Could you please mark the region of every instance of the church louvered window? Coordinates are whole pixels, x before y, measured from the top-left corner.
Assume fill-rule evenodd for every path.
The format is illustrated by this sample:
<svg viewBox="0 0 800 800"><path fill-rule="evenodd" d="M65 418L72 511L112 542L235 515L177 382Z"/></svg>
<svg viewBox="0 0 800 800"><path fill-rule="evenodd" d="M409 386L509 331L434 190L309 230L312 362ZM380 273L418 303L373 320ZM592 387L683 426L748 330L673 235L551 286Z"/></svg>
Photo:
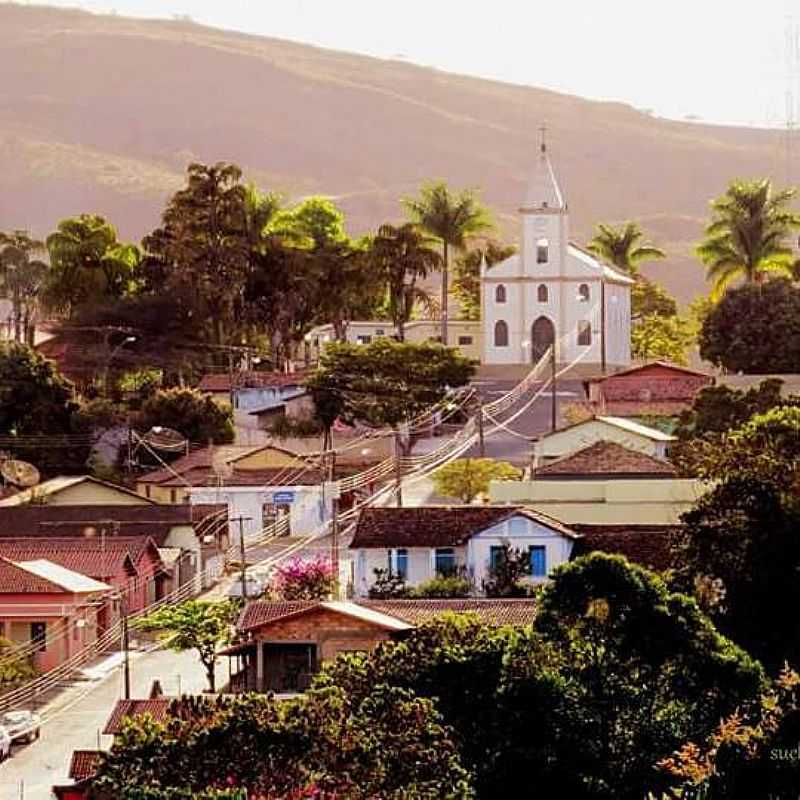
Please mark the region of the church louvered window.
<svg viewBox="0 0 800 800"><path fill-rule="evenodd" d="M590 290L588 284L581 284L578 289L578 300L581 302L588 302L590 299Z"/></svg>
<svg viewBox="0 0 800 800"><path fill-rule="evenodd" d="M506 303L506 288L503 284L496 286L495 295L495 299L496 303Z"/></svg>
<svg viewBox="0 0 800 800"><path fill-rule="evenodd" d="M508 326L506 322L501 320L501 321L496 322L494 330L494 343L495 347L504 347L508 346Z"/></svg>
<svg viewBox="0 0 800 800"><path fill-rule="evenodd" d="M537 260L537 264L544 264L548 262L548 241L546 238L538 239L536 246Z"/></svg>
<svg viewBox="0 0 800 800"><path fill-rule="evenodd" d="M591 345L591 340L592 336L591 331L591 323L588 321L582 321L578 323L578 331L577 344L580 346L587 346Z"/></svg>
<svg viewBox="0 0 800 800"><path fill-rule="evenodd" d="M547 303L549 298L548 287L544 284L540 284L537 289L537 298L538 302L543 303Z"/></svg>

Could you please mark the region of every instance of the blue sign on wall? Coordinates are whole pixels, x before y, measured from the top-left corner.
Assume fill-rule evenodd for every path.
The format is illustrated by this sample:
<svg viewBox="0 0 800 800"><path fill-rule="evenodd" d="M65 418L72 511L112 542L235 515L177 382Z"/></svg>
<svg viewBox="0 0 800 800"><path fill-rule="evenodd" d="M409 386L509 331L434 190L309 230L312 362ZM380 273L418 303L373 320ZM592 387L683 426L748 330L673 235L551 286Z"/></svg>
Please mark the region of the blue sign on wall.
<svg viewBox="0 0 800 800"><path fill-rule="evenodd" d="M272 504L278 505L293 504L295 497L295 493L292 491L281 491L279 492L275 492L272 497Z"/></svg>

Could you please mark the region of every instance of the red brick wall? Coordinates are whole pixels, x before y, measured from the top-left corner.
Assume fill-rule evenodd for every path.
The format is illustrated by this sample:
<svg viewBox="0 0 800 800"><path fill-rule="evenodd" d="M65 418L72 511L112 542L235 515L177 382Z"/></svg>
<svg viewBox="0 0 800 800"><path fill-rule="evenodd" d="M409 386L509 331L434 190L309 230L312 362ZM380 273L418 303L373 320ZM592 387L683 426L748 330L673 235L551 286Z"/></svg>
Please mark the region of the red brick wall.
<svg viewBox="0 0 800 800"><path fill-rule="evenodd" d="M254 632L254 636L257 640L273 642L315 642L318 646L318 656L324 661L334 658L338 652L346 650L371 650L380 642L390 638L389 632L373 624L326 609L319 609L296 617L277 621L266 625Z"/></svg>

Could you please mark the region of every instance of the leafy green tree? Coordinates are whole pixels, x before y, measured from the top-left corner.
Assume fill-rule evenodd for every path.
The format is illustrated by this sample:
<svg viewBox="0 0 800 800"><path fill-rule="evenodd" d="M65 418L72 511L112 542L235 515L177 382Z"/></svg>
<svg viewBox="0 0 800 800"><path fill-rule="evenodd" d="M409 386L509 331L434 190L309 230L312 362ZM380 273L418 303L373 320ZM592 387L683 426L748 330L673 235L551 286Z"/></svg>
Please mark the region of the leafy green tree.
<svg viewBox="0 0 800 800"><path fill-rule="evenodd" d="M787 280L775 278L764 283L749 283L737 288L727 290L724 296L706 315L699 334L700 356L706 360L731 372L743 372L748 374L793 373L800 371L800 288Z"/></svg>
<svg viewBox="0 0 800 800"><path fill-rule="evenodd" d="M746 653L719 634L690 598L670 592L660 578L618 556L596 553L558 568L541 596L532 639L520 638L508 654L502 692L505 725L502 757L495 766L498 792L508 788L508 776L536 774L544 794L559 790L571 796L638 800L650 791L659 794L662 787L653 765L691 736L708 734L722 717L756 696L765 685L763 670Z"/></svg>
<svg viewBox="0 0 800 800"><path fill-rule="evenodd" d="M408 590L407 596L411 598L427 599L442 598L466 598L473 594L473 586L468 578L460 574L439 575L424 582Z"/></svg>
<svg viewBox="0 0 800 800"><path fill-rule="evenodd" d="M228 642L231 634L231 629L237 610L235 604L226 601L214 602L195 600L188 600L176 605L163 605L144 617L136 619L133 623L134 627L144 631L155 631L160 633L163 640L169 648L176 651L195 650L205 670L210 693L215 691L215 667L218 656L217 651L219 646Z"/></svg>
<svg viewBox="0 0 800 800"><path fill-rule="evenodd" d="M169 723L160 725L145 717L128 723L102 764L92 784L92 797L125 796L145 785L176 791L176 798L204 796L200 793L231 786L244 789L250 797L371 799L448 798L464 800L474 797L466 772L459 762L457 751L431 700L418 698L399 687L376 686L364 696L351 697L337 687L310 690L303 698L279 701L271 697L255 695L210 699L184 698L173 703Z"/></svg>
<svg viewBox="0 0 800 800"><path fill-rule="evenodd" d="M641 360L656 359L667 360L679 364L688 364L687 351L694 341L694 334L689 323L680 317L653 314L635 323L631 331L631 352L633 357Z"/></svg>
<svg viewBox="0 0 800 800"><path fill-rule="evenodd" d="M716 385L703 388L696 396L691 408L682 412L674 432L678 438L685 441L713 434L720 434L740 426L756 414L763 413L777 406L791 404L796 401L782 399L782 379L764 379L756 386L743 390L739 390L723 385Z"/></svg>
<svg viewBox="0 0 800 800"><path fill-rule="evenodd" d="M100 215L82 214L60 221L55 232L47 237L46 244L50 262L50 269L42 293L42 302L51 310L71 315L82 304L120 297L135 289L141 252L135 245L118 242L115 227Z"/></svg>
<svg viewBox="0 0 800 800"><path fill-rule="evenodd" d="M387 224L381 226L371 244L369 255L370 264L386 287L389 315L395 326L399 342L405 341L405 325L411 318L413 310L417 304L429 305L430 297L417 283L419 279L424 279L432 272L440 267L441 257L431 246L431 240L413 224L408 223L398 227Z"/></svg>
<svg viewBox="0 0 800 800"><path fill-rule="evenodd" d="M747 283L762 284L770 273L790 275L795 258L787 240L792 232L800 227L800 215L788 207L795 195L794 189L775 191L769 179L749 181L734 180L725 193L711 203L712 219L705 229L706 238L697 248L697 253L707 268L707 279L713 282L712 296L719 299L732 282L743 278Z"/></svg>
<svg viewBox="0 0 800 800"><path fill-rule="evenodd" d="M595 234L587 246L588 250L632 277L636 278L640 276L640 264L646 261L666 258L665 252L650 242L644 240L644 233L638 222L628 221L617 227L603 223L596 225Z"/></svg>
<svg viewBox="0 0 800 800"><path fill-rule="evenodd" d="M480 270L484 260L488 268L507 259L515 253L517 249L514 245L506 245L491 238L476 246L473 246L457 258L455 264L453 286L453 292L460 305L462 318L468 320L479 320L481 308L480 292L481 288Z"/></svg>
<svg viewBox="0 0 800 800"><path fill-rule="evenodd" d="M343 244L349 240L344 227L344 215L331 199L321 196L311 196L289 208L281 208L274 216L268 226L268 232L278 236L290 244L307 249L315 249L334 244Z"/></svg>
<svg viewBox="0 0 800 800"><path fill-rule="evenodd" d="M48 272L49 268L46 262L37 257L46 252L44 243L34 239L25 231L15 231L9 234L0 233L0 288L11 300L12 306L14 341L34 345L36 316L38 305L38 297Z"/></svg>
<svg viewBox="0 0 800 800"><path fill-rule="evenodd" d="M631 288L631 318L634 323L655 316L667 318L676 317L678 313L676 301L661 285L641 276L637 276L636 282Z"/></svg>
<svg viewBox="0 0 800 800"><path fill-rule="evenodd" d="M36 677L37 671L30 657L23 656L15 652L14 643L5 637L0 637L0 694L1 694L29 681Z"/></svg>
<svg viewBox="0 0 800 800"><path fill-rule="evenodd" d="M432 477L437 494L450 497L455 497L467 504L472 503L475 498L488 492L490 481L495 480L518 480L521 476L521 471L508 462L498 461L488 458L466 458L453 461L441 467L433 473Z"/></svg>
<svg viewBox="0 0 800 800"><path fill-rule="evenodd" d="M234 438L233 416L230 406L221 404L214 400L213 396L193 389L175 387L170 389L158 391L144 402L134 421L138 430L147 431L157 426L175 429L190 441L198 443L212 442L216 444L224 444L232 442Z"/></svg>
<svg viewBox="0 0 800 800"><path fill-rule="evenodd" d="M525 578L532 574L530 552L512 547L508 541L502 541L500 549L495 557L494 563L490 564L488 572L488 578L485 582L483 588L488 597L524 597L530 594L530 588L523 583Z"/></svg>
<svg viewBox="0 0 800 800"><path fill-rule="evenodd" d="M242 293L250 265L250 240L247 187L242 183L242 173L237 165L221 162L211 166L197 163L190 164L187 173L187 185L172 196L162 216L162 225L142 240L147 255L143 269L147 285L154 291L171 292L189 306L189 310L211 324L211 342L226 345L236 331L238 314L242 309Z"/></svg>
<svg viewBox="0 0 800 800"><path fill-rule="evenodd" d="M480 203L474 190L468 188L454 194L443 180L424 183L417 198L403 198L403 203L412 221L442 243L442 283L441 300L442 344L448 345L448 317L450 249L463 250L471 237L489 230L493 225L488 209Z"/></svg>
<svg viewBox="0 0 800 800"><path fill-rule="evenodd" d="M326 410L325 425L340 416L349 421L360 420L373 425L398 427L445 397L448 389L465 385L474 373L474 364L453 350L434 343L399 343L383 337L367 345L331 343L322 353L316 370L306 382L318 406Z"/></svg>

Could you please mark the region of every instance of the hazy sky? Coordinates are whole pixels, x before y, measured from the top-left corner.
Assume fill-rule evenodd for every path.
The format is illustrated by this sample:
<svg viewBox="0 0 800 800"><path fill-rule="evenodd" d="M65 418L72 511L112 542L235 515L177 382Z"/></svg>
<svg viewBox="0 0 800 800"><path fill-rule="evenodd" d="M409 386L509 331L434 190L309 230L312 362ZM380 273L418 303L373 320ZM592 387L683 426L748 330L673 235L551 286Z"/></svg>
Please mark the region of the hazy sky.
<svg viewBox="0 0 800 800"><path fill-rule="evenodd" d="M118 0L52 0L52 4L127 15L167 18L175 14L190 15L196 22L385 57L399 57L448 70L534 85L599 99L620 100L676 119L693 114L709 121L776 126L786 121L789 77L786 36L789 13L796 13L794 24L800 26L800 0L618 0L401 0ZM800 63L794 69L795 118L800 120Z"/></svg>

